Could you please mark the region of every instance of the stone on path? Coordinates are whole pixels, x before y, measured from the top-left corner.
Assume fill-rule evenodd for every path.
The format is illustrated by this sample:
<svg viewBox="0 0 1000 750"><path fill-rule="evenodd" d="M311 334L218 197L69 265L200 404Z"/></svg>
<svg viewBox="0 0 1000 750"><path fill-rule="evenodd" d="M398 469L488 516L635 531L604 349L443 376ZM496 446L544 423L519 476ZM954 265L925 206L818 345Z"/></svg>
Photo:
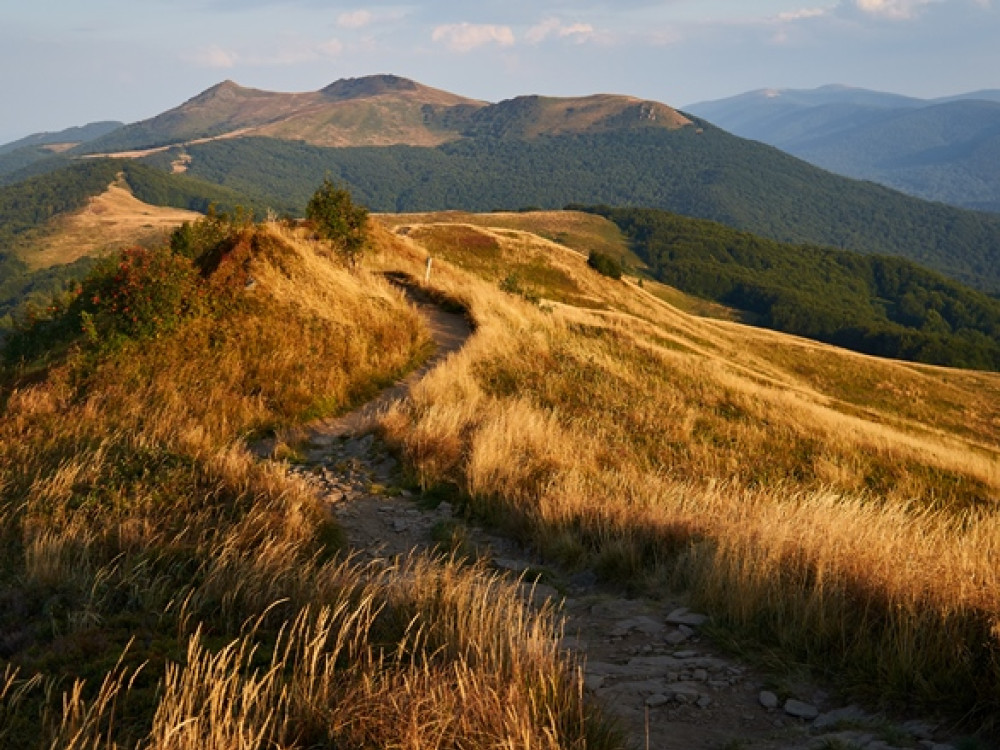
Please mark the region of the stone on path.
<svg viewBox="0 0 1000 750"><path fill-rule="evenodd" d="M664 641L670 645L678 646L689 638L683 631L677 630L668 634L664 637Z"/></svg>
<svg viewBox="0 0 1000 750"><path fill-rule="evenodd" d="M667 623L675 625L684 625L694 627L699 627L708 621L708 616L701 614L690 612L687 607L681 607L672 611L666 618Z"/></svg>
<svg viewBox="0 0 1000 750"><path fill-rule="evenodd" d="M758 697L759 703L765 708L769 710L775 709L778 707L779 703L777 696L772 692L768 691L761 691Z"/></svg>
<svg viewBox="0 0 1000 750"><path fill-rule="evenodd" d="M784 711L787 715L797 718L809 720L817 718L819 714L818 710L815 706L793 699L789 699L785 702Z"/></svg>
<svg viewBox="0 0 1000 750"><path fill-rule="evenodd" d="M657 693L646 698L645 703L646 707L655 708L664 705L670 702L671 698L666 695L661 693Z"/></svg>
<svg viewBox="0 0 1000 750"><path fill-rule="evenodd" d="M664 625L656 619L646 616L637 616L630 618L618 621L608 633L610 637L626 637L631 631L636 631L646 635L656 635L663 631Z"/></svg>
<svg viewBox="0 0 1000 750"><path fill-rule="evenodd" d="M842 723L858 723L864 721L869 718L867 714L858 707L854 705L834 710L824 713L816 718L811 725L812 731L822 731L833 728Z"/></svg>
<svg viewBox="0 0 1000 750"><path fill-rule="evenodd" d="M672 699L680 703L687 704L695 704L703 697L703 693L691 683L680 682L671 685L669 693Z"/></svg>

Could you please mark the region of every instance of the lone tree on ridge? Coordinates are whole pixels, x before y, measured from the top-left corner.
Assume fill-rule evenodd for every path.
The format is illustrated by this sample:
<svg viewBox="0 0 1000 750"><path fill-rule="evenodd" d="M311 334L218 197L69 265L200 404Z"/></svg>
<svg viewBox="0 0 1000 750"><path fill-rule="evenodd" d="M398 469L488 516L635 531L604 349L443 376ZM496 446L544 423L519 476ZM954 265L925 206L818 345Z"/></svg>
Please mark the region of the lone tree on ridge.
<svg viewBox="0 0 1000 750"><path fill-rule="evenodd" d="M356 264L366 244L368 236L367 222L368 210L363 206L355 205L348 190L337 185L327 178L312 196L306 208L306 217L316 224L319 234L333 243L345 256L352 266Z"/></svg>

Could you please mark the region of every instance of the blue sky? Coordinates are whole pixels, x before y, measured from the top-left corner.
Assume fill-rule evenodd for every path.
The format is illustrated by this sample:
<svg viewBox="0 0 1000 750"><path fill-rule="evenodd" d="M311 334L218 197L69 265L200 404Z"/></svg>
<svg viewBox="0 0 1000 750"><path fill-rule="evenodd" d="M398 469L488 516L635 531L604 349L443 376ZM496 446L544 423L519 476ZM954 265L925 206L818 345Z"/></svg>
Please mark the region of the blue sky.
<svg viewBox="0 0 1000 750"><path fill-rule="evenodd" d="M221 80L232 79L245 86L282 91L316 90L339 78L391 72L470 97L495 101L521 94L576 95L600 92L627 93L677 106L760 88L809 88L834 82L928 98L1000 86L1000 0L763 0L751 3L734 0L514 0L342 3L317 0L9 0L0 23L0 144L37 131L52 131L101 119L140 120L171 108Z"/></svg>

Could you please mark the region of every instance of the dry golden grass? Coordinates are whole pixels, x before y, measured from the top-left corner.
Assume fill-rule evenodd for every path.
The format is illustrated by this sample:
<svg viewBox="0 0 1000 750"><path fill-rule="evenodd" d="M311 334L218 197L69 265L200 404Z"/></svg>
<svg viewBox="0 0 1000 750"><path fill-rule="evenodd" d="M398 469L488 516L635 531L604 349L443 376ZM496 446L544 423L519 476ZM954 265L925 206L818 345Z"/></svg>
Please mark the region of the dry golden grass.
<svg viewBox="0 0 1000 750"><path fill-rule="evenodd" d="M6 672L0 682L0 736L4 747L169 750L278 747L521 748L612 747L615 739L583 704L578 667L557 651L560 624L552 611L532 612L512 584L452 561L414 558L363 566L337 556L335 528L319 498L278 464L254 461L242 438L313 415L344 410L380 381L393 379L427 352L427 335L413 307L376 273L349 270L296 231L270 226L252 229L233 250L257 283L215 313L191 318L170 335L128 344L108 355L79 352L29 379L4 384L0 420L0 534L3 538L0 631Z"/></svg>
<svg viewBox="0 0 1000 750"><path fill-rule="evenodd" d="M687 117L663 104L620 95L599 94L583 97L539 97L533 120L523 135L528 138L546 135L599 132L611 129L623 117L629 117L629 125L644 120L666 129L675 130L694 124Z"/></svg>
<svg viewBox="0 0 1000 750"><path fill-rule="evenodd" d="M641 260L630 251L626 240L617 226L606 218L593 214L576 211L538 211L478 213L450 211L434 213L377 214L380 223L396 231L403 227L422 225L466 224L493 230L507 229L530 233L535 240L546 239L563 245L587 256L592 249L620 258L637 267L643 266Z"/></svg>
<svg viewBox="0 0 1000 750"><path fill-rule="evenodd" d="M22 252L23 259L34 270L72 262L83 257L106 253L131 245L149 242L164 238L181 223L198 219L201 215L195 212L172 208L153 206L136 199L124 184L113 184L105 193L91 198L83 209L61 219L59 227L32 247Z"/></svg>
<svg viewBox="0 0 1000 750"><path fill-rule="evenodd" d="M587 559L608 576L629 581L664 573L685 585L720 621L831 674L845 689L887 704L945 710L954 717L990 725L1000 710L1000 435L1000 376L873 359L772 332L688 316L634 285L606 280L564 256L558 265L584 293L604 301L599 310L563 305L536 307L498 290L493 273L480 278L447 263L436 264L431 283L439 292L465 301L479 326L468 346L414 389L411 400L386 417L383 430L402 448L423 483L457 482L475 509L569 560ZM409 257L383 255L383 262L417 274L426 251L411 230Z"/></svg>

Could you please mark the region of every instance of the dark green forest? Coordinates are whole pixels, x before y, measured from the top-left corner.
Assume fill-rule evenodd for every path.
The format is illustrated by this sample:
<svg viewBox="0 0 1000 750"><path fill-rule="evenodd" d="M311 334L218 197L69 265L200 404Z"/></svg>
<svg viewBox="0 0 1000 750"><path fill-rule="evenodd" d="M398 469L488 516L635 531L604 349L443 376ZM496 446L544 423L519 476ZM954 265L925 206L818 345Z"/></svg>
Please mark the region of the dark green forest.
<svg viewBox="0 0 1000 750"><path fill-rule="evenodd" d="M977 369L1000 370L1000 301L901 258L860 254L812 245L787 245L709 221L688 218L660 210L601 207L576 207L599 214L615 222L629 239L634 252L646 263L652 276L683 291L726 304L750 314L750 320L762 326L815 339L865 353L927 363Z"/></svg>
<svg viewBox="0 0 1000 750"><path fill-rule="evenodd" d="M375 211L483 210L512 209L527 205L558 209L569 203L647 206L712 220L783 242L803 242L908 258L986 292L1000 293L1000 217L918 200L879 186L832 175L762 144L740 139L702 123L676 131L640 130L588 135L571 135L522 140L485 138L466 139L431 149L405 146L330 149L264 138L231 139L186 148L193 158L190 174L251 196L281 212L299 212L316 185L327 177L347 186L358 201ZM150 158L149 162L165 168L175 155L167 152Z"/></svg>

